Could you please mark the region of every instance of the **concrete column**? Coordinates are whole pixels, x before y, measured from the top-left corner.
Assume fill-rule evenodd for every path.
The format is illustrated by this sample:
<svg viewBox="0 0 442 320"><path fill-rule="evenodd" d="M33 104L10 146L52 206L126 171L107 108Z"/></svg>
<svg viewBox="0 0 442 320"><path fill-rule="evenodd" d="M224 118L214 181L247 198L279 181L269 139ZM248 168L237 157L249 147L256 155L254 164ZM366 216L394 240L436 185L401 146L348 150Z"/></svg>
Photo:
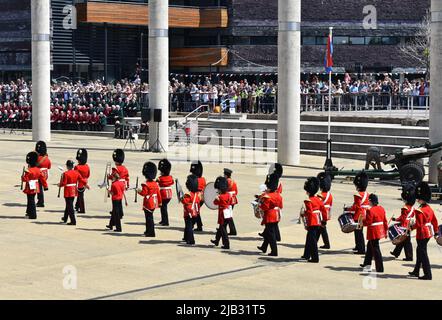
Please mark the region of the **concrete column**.
<svg viewBox="0 0 442 320"><path fill-rule="evenodd" d="M301 37L300 33L301 19L301 0L278 0L279 31L278 36L278 161L283 164L288 165L298 165L300 161L300 85L301 60Z"/></svg>
<svg viewBox="0 0 442 320"><path fill-rule="evenodd" d="M430 99L430 142L433 144L442 142L442 90L439 89L442 87L442 72L441 68L442 62L442 1L438 0L431 0L431 44L430 49L431 63L430 78L431 76ZM430 158L430 168L429 181L432 183L438 183L437 163L441 158L442 153L438 152Z"/></svg>
<svg viewBox="0 0 442 320"><path fill-rule="evenodd" d="M152 112L149 133L149 141L152 151L160 152L162 151L167 152L169 135L168 128L169 113L168 109L169 105L169 60L168 15L168 0L149 0L149 43L148 47L149 69L149 106ZM153 123L153 109L162 109L162 123ZM155 143L158 139L162 146L162 148Z"/></svg>
<svg viewBox="0 0 442 320"><path fill-rule="evenodd" d="M32 115L33 141L43 140L44 141L50 141L51 136L50 123L50 42L50 0L31 0L31 7L32 39Z"/></svg>

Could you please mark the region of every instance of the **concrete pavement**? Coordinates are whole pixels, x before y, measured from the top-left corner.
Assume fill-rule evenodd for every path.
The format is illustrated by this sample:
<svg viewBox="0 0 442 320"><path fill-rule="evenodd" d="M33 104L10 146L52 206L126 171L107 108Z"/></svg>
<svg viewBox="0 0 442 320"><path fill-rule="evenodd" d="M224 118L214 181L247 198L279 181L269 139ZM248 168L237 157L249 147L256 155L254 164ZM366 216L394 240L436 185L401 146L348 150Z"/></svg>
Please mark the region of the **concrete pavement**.
<svg viewBox="0 0 442 320"><path fill-rule="evenodd" d="M306 177L318 174L324 158L302 155L300 167L286 167L282 181L284 186L284 212L281 226L282 241L279 245L279 257L273 258L260 254L256 248L261 243L257 233L263 231L259 221L254 217L250 203L263 180L268 167L263 163L275 161L275 154L242 150L221 149L209 146L180 147L171 145L169 156L173 164L172 175L184 184L190 164L189 160L199 156L205 162L204 177L213 182L225 166L231 168L240 190L239 204L235 209L235 219L239 235L231 238L231 250L226 252L209 244L216 229L216 212L203 207L202 214L204 233L195 235L197 245L193 247L184 246L181 242L183 227L182 208L174 198L169 206L170 227L156 227L157 238L143 238L144 220L140 201L135 205L133 192L128 193L129 206L125 208L122 234L106 231L111 202L104 203L104 192L96 186L102 181L106 162L111 161L112 149L124 146L125 141L98 137L55 135L48 145L53 167L50 173L50 189L46 194L46 207L38 210L38 220L24 220L26 199L19 189L19 180L26 153L35 147L30 135L1 134L0 139L0 262L0 299L293 299L439 299L442 280L442 248L432 239L429 246L429 254L433 269L433 281L419 281L405 276L413 268L411 263L392 259L388 252L394 248L390 241L384 240L381 247L385 260L385 274L374 276L363 273L359 265L362 261L361 257L352 254L353 235L342 234L336 220L344 204L351 204L354 188L352 183L343 179L335 181L332 189L335 199L333 219L328 227L333 249L321 252L320 263L314 265L301 261L306 232L303 227L295 222L305 196L303 185ZM91 190L86 193L87 214L78 216L77 227L59 224L65 202L57 197L58 165L63 165L68 158L74 159L77 147L88 147L92 175L90 179ZM389 216L398 216L401 205L400 193L397 186L372 182L368 191L377 193ZM133 185L137 174L141 179L141 169L144 162L150 160L157 162L163 157L159 154L126 152L126 162ZM335 158L336 167L361 168L362 162ZM440 206L434 206L438 219L442 218ZM157 223L159 215L158 210L154 215ZM216 163L221 156L224 163Z"/></svg>

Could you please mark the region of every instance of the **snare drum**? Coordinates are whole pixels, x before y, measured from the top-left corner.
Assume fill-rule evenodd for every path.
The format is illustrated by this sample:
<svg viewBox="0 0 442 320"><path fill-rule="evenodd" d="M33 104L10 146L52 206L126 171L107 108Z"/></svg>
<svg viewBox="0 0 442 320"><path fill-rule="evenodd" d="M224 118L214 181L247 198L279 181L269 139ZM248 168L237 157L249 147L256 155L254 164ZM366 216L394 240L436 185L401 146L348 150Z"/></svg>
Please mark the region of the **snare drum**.
<svg viewBox="0 0 442 320"><path fill-rule="evenodd" d="M388 234L390 239L394 245L398 245L405 241L406 240L408 236L407 232L403 228L398 225L391 225L388 230Z"/></svg>
<svg viewBox="0 0 442 320"><path fill-rule="evenodd" d="M351 213L348 213L344 212L338 219L338 221L341 227L342 232L346 233L350 233L356 230L358 225L355 223L353 217Z"/></svg>
<svg viewBox="0 0 442 320"><path fill-rule="evenodd" d="M436 239L437 244L441 246L442 246L442 225L439 225L438 232L438 237Z"/></svg>

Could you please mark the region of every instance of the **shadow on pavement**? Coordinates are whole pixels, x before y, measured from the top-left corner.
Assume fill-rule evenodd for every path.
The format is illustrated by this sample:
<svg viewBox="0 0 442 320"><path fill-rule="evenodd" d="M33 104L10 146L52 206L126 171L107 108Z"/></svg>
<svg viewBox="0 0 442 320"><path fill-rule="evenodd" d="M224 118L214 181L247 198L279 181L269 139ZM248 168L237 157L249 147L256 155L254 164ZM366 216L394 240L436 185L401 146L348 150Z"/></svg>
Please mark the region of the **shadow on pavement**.
<svg viewBox="0 0 442 320"><path fill-rule="evenodd" d="M27 205L22 203L4 203L3 206L10 207L27 207Z"/></svg>

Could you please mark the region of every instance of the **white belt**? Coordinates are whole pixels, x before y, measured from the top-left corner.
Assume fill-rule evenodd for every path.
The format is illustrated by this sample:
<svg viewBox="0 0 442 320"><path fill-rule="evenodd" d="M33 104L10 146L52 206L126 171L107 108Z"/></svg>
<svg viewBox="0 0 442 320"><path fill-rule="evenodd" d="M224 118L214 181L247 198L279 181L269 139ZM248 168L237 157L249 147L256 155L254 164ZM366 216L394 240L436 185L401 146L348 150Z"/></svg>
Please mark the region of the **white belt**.
<svg viewBox="0 0 442 320"><path fill-rule="evenodd" d="M426 223L425 226L427 226L430 230L430 232L432 236L435 235L434 229L432 223Z"/></svg>
<svg viewBox="0 0 442 320"><path fill-rule="evenodd" d="M362 205L361 208L368 209L370 209L370 206L368 205Z"/></svg>
<svg viewBox="0 0 442 320"><path fill-rule="evenodd" d="M122 182L126 182L126 180L124 179L119 179L118 181Z"/></svg>
<svg viewBox="0 0 442 320"><path fill-rule="evenodd" d="M172 190L172 187L168 186L170 187L160 187L160 190Z"/></svg>
<svg viewBox="0 0 442 320"><path fill-rule="evenodd" d="M228 193L232 195L236 195L236 192L234 191L229 191Z"/></svg>
<svg viewBox="0 0 442 320"><path fill-rule="evenodd" d="M320 210L314 210L313 213L318 215L319 222L320 221L322 221L322 217L321 212Z"/></svg>
<svg viewBox="0 0 442 320"><path fill-rule="evenodd" d="M328 205L324 205L325 208L330 208L332 206Z"/></svg>
<svg viewBox="0 0 442 320"><path fill-rule="evenodd" d="M68 184L64 187L72 187L77 186L77 184Z"/></svg>
<svg viewBox="0 0 442 320"><path fill-rule="evenodd" d="M47 171L49 169L47 168L40 168L41 171Z"/></svg>
<svg viewBox="0 0 442 320"><path fill-rule="evenodd" d="M383 222L374 222L376 223L372 223L370 226L372 227L376 226L383 225Z"/></svg>

